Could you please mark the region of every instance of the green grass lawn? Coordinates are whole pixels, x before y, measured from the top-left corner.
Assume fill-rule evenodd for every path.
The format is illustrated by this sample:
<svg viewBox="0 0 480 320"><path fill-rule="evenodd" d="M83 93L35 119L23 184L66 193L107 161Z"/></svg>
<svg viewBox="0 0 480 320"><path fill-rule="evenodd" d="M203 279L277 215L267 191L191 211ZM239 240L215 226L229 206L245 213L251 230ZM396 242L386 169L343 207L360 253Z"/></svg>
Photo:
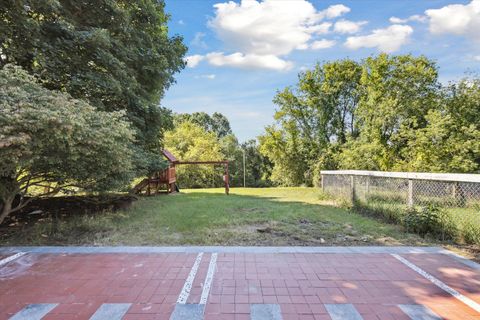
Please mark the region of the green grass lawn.
<svg viewBox="0 0 480 320"><path fill-rule="evenodd" d="M399 227L351 212L346 209L331 206L315 188L269 188L261 189L245 188L233 188L229 196L224 195L224 189L183 190L181 194L144 197L134 203L130 209L113 213L102 213L91 215L64 216L53 223L51 219L45 219L29 226L17 227L15 232L1 234L2 245L403 245L427 245L427 241L415 235L406 233Z"/></svg>

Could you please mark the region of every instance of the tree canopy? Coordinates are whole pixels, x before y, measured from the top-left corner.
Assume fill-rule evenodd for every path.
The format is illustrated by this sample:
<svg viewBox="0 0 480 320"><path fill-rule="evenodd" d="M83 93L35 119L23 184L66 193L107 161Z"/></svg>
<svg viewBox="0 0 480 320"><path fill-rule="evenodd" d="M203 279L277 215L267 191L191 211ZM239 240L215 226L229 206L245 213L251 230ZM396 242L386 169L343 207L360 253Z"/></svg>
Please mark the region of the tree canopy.
<svg viewBox="0 0 480 320"><path fill-rule="evenodd" d="M165 148L175 155L179 160L188 161L216 161L224 159L221 146L215 133L207 131L199 125L188 121L184 121L172 130L165 133ZM215 186L218 180L222 181L223 171L223 167L221 173L216 172L214 167L210 165L183 165L177 167L177 174L180 187L211 187Z"/></svg>
<svg viewBox="0 0 480 320"><path fill-rule="evenodd" d="M435 63L423 56L402 55L398 56L382 54L356 62L348 59L318 64L311 70L300 73L298 83L293 87L288 87L276 94L274 101L278 108L274 116L275 124L267 127L264 134L259 137L261 153L273 163L272 180L278 184L289 185L312 184L318 180L318 172L323 169L344 169L424 171L439 172L477 172L480 168L480 151L478 139L480 133L479 102L480 88L478 79L470 78L445 86L438 81L438 68Z"/></svg>
<svg viewBox="0 0 480 320"><path fill-rule="evenodd" d="M193 113L188 113L176 114L174 117L174 121L177 125L183 122L188 121L196 124L201 127L206 131L213 132L220 138L233 134L230 125L229 120L222 114L218 112L215 112L211 115L205 112L195 112Z"/></svg>
<svg viewBox="0 0 480 320"><path fill-rule="evenodd" d="M126 120L124 111L106 112L98 110L86 102L72 98L69 94L46 89L21 68L7 65L0 72L0 224L9 213L21 208L37 195L49 195L75 188L90 191L109 190L125 186L132 177L134 166L132 162L132 150L131 146L134 142L134 132ZM12 207L13 201L19 194L22 198ZM28 194L29 200L22 199ZM42 192L45 187L48 191Z"/></svg>
<svg viewBox="0 0 480 320"><path fill-rule="evenodd" d="M184 67L183 57L187 49L179 36L169 37L167 26L169 17L164 11L164 1L144 0L89 0L85 1L65 0L39 0L27 1L5 0L0 8L0 67L10 62L23 67L26 71L39 77L46 88L68 92L72 97L85 100L100 110L107 111L124 110L136 133L140 145L146 150L158 150L163 131L171 127L170 111L159 107L159 102L166 90L174 81L173 75Z"/></svg>

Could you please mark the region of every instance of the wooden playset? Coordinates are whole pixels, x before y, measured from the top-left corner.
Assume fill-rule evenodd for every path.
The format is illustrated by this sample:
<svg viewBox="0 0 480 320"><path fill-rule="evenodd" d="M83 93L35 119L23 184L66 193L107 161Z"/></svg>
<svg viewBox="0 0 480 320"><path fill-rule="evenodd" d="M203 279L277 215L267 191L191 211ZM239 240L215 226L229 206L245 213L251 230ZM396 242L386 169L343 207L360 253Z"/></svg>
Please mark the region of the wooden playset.
<svg viewBox="0 0 480 320"><path fill-rule="evenodd" d="M225 193L229 195L229 174L228 167L229 163L227 160L213 161L180 161L171 153L167 150L163 150L162 153L169 163L169 167L162 171L156 172L150 177L144 179L133 188L133 192L136 194L143 194L150 195L159 193L166 190L167 193L179 192L176 176L176 165L223 165L225 169L224 175L223 177L225 189Z"/></svg>

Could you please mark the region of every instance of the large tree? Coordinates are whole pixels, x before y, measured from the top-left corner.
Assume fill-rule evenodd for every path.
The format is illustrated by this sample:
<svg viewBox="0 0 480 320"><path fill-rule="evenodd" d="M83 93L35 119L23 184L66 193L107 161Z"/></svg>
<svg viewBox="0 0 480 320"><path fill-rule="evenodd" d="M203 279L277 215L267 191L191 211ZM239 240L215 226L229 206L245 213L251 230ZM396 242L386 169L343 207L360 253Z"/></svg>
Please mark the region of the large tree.
<svg viewBox="0 0 480 320"><path fill-rule="evenodd" d="M480 123L479 112L480 85L478 79L471 78L443 87L438 80L438 69L435 62L423 56L379 54L357 62L342 60L317 65L314 69L299 74L298 84L278 92L274 100L278 108L274 118L277 123L267 127L260 139L260 151L273 162L272 180L282 185L298 185L304 183L316 182L320 170L337 169L392 170L449 172L477 172L480 168Z"/></svg>
<svg viewBox="0 0 480 320"><path fill-rule="evenodd" d="M121 187L132 178L133 165L132 158L133 130L125 119L123 111L107 112L99 111L84 101L75 99L65 93L49 90L40 85L34 78L18 67L7 65L0 72L0 223L11 213L24 207L33 197L49 195L74 188L90 191L98 191Z"/></svg>
<svg viewBox="0 0 480 320"><path fill-rule="evenodd" d="M463 79L457 83L453 83L443 89L443 98L437 108L428 112L425 117L427 122L425 126L416 130L410 130L403 133L404 139L408 141L406 146L402 151L403 159L396 166L398 170L413 171L442 172L459 172L463 173L478 172L480 168L480 79Z"/></svg>
<svg viewBox="0 0 480 320"><path fill-rule="evenodd" d="M213 161L224 160L224 156L222 153L222 147L215 133L207 131L199 125L185 120L171 131L167 131L165 135L165 147L179 159L185 161ZM213 165L183 165L177 167L177 174L180 187L196 187L211 187L218 186L222 180L223 172L223 168L217 170Z"/></svg>
<svg viewBox="0 0 480 320"><path fill-rule="evenodd" d="M30 73L40 77L44 86L50 89L65 91L75 98L84 99L100 110L107 111L125 110L136 131L138 142L144 150L158 151L159 143L163 130L170 128L171 120L169 111L159 107L159 102L165 91L174 80L173 75L184 67L183 57L187 49L179 36L169 37L167 26L169 17L164 11L164 1L150 0L5 0L0 7L0 67L8 63L13 63L21 66Z"/></svg>
<svg viewBox="0 0 480 320"><path fill-rule="evenodd" d="M276 126L267 127L265 134L260 137L260 150L275 164L272 174L272 179L280 184L286 185L311 184L313 175L311 168L318 159L326 154L331 144L341 144L345 142L348 136L356 136L356 130L355 111L358 105L361 93L359 84L362 71L360 64L348 59L316 65L314 69L300 73L298 83L295 87L288 87L276 94L274 102L278 107L274 117L277 122Z"/></svg>
<svg viewBox="0 0 480 320"><path fill-rule="evenodd" d="M230 125L229 120L222 114L218 112L215 112L211 115L205 112L196 112L192 113L186 113L176 114L174 117L174 121L176 125L180 125L181 123L186 121L194 123L200 126L206 130L206 131L213 132L220 138L222 138L233 134Z"/></svg>
<svg viewBox="0 0 480 320"><path fill-rule="evenodd" d="M386 54L381 54L377 56L365 59L362 64L362 73L360 83L362 93L356 113L356 125L359 129L359 136L351 138L345 147L341 159L341 167L348 168L379 170L392 170L397 162L401 160L401 150L409 144L403 133L425 127L427 120L425 116L429 110L437 108L440 102L439 97L438 68L434 62L423 56L417 57L410 55L390 56Z"/></svg>

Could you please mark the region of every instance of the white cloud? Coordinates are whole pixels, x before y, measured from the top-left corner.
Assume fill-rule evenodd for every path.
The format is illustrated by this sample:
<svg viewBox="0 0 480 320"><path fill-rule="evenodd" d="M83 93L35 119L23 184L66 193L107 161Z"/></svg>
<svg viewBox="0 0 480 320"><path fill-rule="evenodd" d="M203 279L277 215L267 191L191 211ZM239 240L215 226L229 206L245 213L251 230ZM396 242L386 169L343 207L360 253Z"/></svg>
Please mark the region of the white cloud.
<svg viewBox="0 0 480 320"><path fill-rule="evenodd" d="M254 0L243 0L239 3L231 1L214 4L215 16L209 21L209 25L224 43L227 49L235 53L227 54L216 52L206 56L206 60L210 63L218 66L225 65L248 68L263 68L275 70L287 70L291 68L292 63L281 58L295 50L304 50L312 47L315 37L329 32L333 23L324 20L338 17L350 11L350 8L340 4L331 6L319 12L308 0L287 1L269 0L258 1Z"/></svg>
<svg viewBox="0 0 480 320"><path fill-rule="evenodd" d="M315 41L311 44L310 48L314 50L324 49L333 47L336 43L336 41L332 40L323 39Z"/></svg>
<svg viewBox="0 0 480 320"><path fill-rule="evenodd" d="M185 22L182 20L178 20L178 24L181 25L185 25Z"/></svg>
<svg viewBox="0 0 480 320"><path fill-rule="evenodd" d="M354 36L348 37L345 43L345 46L350 49L356 49L364 47L367 48L373 48L375 47L384 52L389 53L399 50L402 45L408 42L410 36L413 32L413 29L407 25L400 25L396 24L384 29L375 29L371 34L363 36Z"/></svg>
<svg viewBox="0 0 480 320"><path fill-rule="evenodd" d="M188 56L185 58L186 64L187 62L187 67L193 68L197 66L204 58L204 56L200 55L190 55L192 56Z"/></svg>
<svg viewBox="0 0 480 320"><path fill-rule="evenodd" d="M411 21L420 22L425 22L427 21L427 17L422 15L413 15L409 17L404 19L403 19L393 16L389 18L389 21L394 24L404 24Z"/></svg>
<svg viewBox="0 0 480 320"><path fill-rule="evenodd" d="M194 77L197 79L205 79L212 80L216 78L216 75L214 74L201 74L203 75L198 75Z"/></svg>
<svg viewBox="0 0 480 320"><path fill-rule="evenodd" d="M390 17L390 19L387 19L392 23L397 24L401 24L406 23L412 21L420 22L424 22L427 21L427 17L416 14L414 15L404 19L396 17Z"/></svg>
<svg viewBox="0 0 480 320"><path fill-rule="evenodd" d="M197 32L196 34L195 32L194 38L191 42L192 45L205 49L208 47L207 45L203 39L206 35L205 33L201 32Z"/></svg>
<svg viewBox="0 0 480 320"><path fill-rule="evenodd" d="M466 35L476 40L480 40L480 0L472 0L468 5L458 4L453 4L445 6L439 9L434 9L426 10L425 13L429 19L429 29L432 34L447 34Z"/></svg>
<svg viewBox="0 0 480 320"><path fill-rule="evenodd" d="M248 69L267 69L280 71L287 70L291 69L294 63L284 60L274 55L267 55L245 54L238 52L228 55L226 55L222 52L213 52L206 55L205 58L211 65L222 67L220 66L229 66Z"/></svg>
<svg viewBox="0 0 480 320"><path fill-rule="evenodd" d="M254 0L242 0L240 4L231 1L214 5L216 12L215 17L210 21L210 25L229 48L245 53L261 55L286 55L298 47L302 47L311 39L313 34L328 32L331 23L320 23L324 17L335 17L347 11L347 6L332 6L323 11L317 11L311 3L305 0L289 1L266 0L261 2Z"/></svg>
<svg viewBox="0 0 480 320"><path fill-rule="evenodd" d="M473 58L475 61L479 61L480 63L480 55L476 55L478 56L474 56Z"/></svg>
<svg viewBox="0 0 480 320"><path fill-rule="evenodd" d="M367 24L369 22L365 21L357 21L357 22L346 20L340 20L335 23L334 27L334 31L339 33L346 34L351 34L359 32L363 25Z"/></svg>
<svg viewBox="0 0 480 320"><path fill-rule="evenodd" d="M339 17L340 16L346 13L350 12L351 9L348 7L342 4L337 4L339 5L333 5L329 7L325 10L321 12L325 17L330 19Z"/></svg>

